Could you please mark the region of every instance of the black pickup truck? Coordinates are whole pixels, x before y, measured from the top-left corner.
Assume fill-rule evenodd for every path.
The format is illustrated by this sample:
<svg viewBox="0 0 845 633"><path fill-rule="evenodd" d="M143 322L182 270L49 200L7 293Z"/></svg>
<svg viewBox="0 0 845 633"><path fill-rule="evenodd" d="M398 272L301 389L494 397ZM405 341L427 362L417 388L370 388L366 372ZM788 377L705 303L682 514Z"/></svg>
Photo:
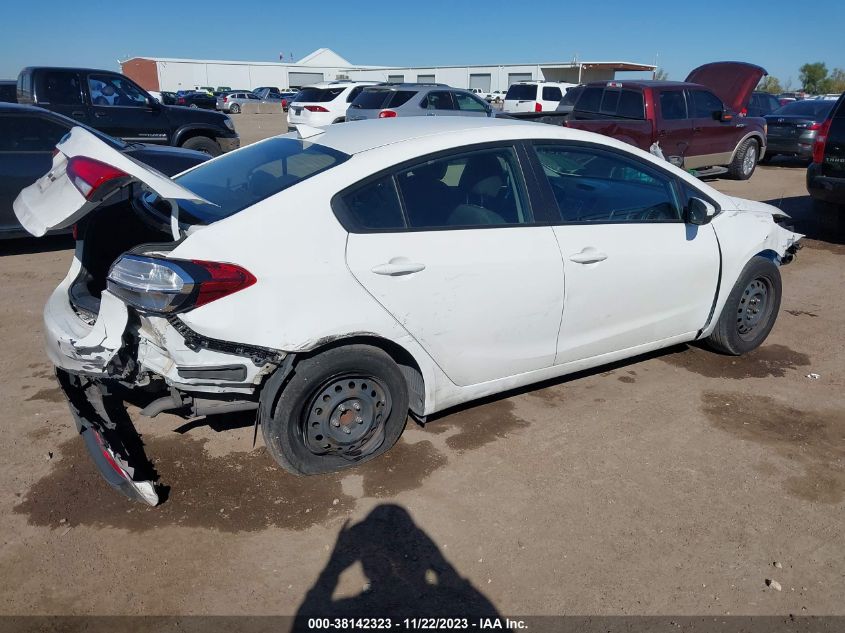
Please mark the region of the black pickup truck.
<svg viewBox="0 0 845 633"><path fill-rule="evenodd" d="M81 68L27 67L20 72L17 82L17 99L19 103L36 105L69 117L114 137L130 142L154 143L182 147L215 156L239 147L240 141L231 120L224 114L192 108L163 105L127 77L116 72Z"/></svg>

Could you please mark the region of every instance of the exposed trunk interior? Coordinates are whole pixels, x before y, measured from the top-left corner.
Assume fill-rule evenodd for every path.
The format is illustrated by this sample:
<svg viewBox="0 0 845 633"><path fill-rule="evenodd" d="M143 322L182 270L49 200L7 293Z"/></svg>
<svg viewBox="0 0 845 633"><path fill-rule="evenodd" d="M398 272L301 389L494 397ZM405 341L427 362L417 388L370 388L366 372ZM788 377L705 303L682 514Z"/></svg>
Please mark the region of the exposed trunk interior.
<svg viewBox="0 0 845 633"><path fill-rule="evenodd" d="M99 311L101 293L105 289L107 276L113 262L122 254L141 244L155 243L158 250L167 250L168 245L174 245L165 214L152 212L131 190L128 196L117 202L95 209L78 224L77 251L76 255L82 263L82 271L69 289L70 301L83 316L93 320Z"/></svg>

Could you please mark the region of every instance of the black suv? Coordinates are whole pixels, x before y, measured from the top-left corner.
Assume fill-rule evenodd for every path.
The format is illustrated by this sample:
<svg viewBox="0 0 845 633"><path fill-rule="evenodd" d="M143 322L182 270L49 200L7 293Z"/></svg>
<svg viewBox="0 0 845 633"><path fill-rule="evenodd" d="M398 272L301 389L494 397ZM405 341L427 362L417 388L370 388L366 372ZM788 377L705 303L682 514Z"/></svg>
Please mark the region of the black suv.
<svg viewBox="0 0 845 633"><path fill-rule="evenodd" d="M808 191L812 198L827 210L840 214L845 211L845 92L836 103L819 130L813 147L812 162L808 168L806 178Z"/></svg>
<svg viewBox="0 0 845 633"><path fill-rule="evenodd" d="M239 138L230 119L225 115L198 109L163 105L124 75L110 71L78 68L26 67L19 73L17 84L17 99L19 103L36 105L70 117L112 136L131 142L158 143L201 151L214 156L239 147Z"/></svg>

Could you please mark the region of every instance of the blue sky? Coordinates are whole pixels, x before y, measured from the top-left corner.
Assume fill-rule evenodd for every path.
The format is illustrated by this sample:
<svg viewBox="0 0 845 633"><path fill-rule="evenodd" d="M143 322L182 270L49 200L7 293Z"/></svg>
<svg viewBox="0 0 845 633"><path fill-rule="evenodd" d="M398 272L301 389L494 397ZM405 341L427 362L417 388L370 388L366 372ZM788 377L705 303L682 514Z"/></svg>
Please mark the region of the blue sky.
<svg viewBox="0 0 845 633"><path fill-rule="evenodd" d="M301 0L278 2L204 0L200 2L147 0L127 2L34 0L3 3L3 36L0 40L0 79L14 78L24 65L80 65L117 69L117 58L148 56L276 61L280 52L298 59L320 47L329 47L356 64L429 65L570 61L576 53L581 60L620 60L660 64L673 79L683 79L691 68L709 61L733 59L760 64L784 83L789 79L798 88L798 69L804 62L823 61L831 68L845 66L845 0L821 0L809 6L783 0L718 2L606 1L589 2L490 0L478 2L428 0L424 2Z"/></svg>

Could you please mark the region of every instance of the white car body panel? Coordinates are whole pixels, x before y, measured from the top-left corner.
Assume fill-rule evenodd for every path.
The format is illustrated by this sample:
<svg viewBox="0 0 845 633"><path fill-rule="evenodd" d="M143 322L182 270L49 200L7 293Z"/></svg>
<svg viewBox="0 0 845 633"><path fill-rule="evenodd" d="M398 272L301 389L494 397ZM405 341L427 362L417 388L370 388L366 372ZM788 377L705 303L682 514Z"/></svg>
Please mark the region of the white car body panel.
<svg viewBox="0 0 845 633"><path fill-rule="evenodd" d="M66 173L68 159L78 156L86 156L120 169L134 179L142 182L164 198L191 200L205 202L202 198L173 182L170 178L111 147L86 129L75 126L57 146L59 152L54 156L51 170L31 185L22 190L13 203L14 212L22 226L30 233L38 237L43 236L47 231L69 227L99 205L100 201L94 202L88 201L72 183Z"/></svg>
<svg viewBox="0 0 845 633"><path fill-rule="evenodd" d="M579 84L574 84L558 82L530 82L530 85L536 85L535 99L504 99L502 109L504 113L519 112L535 112L535 104L540 103L543 112L555 111L558 105L560 100L546 100L542 99L542 90L543 86L552 86L561 88L561 96L565 95L567 90Z"/></svg>
<svg viewBox="0 0 845 633"><path fill-rule="evenodd" d="M300 124L315 127L327 127L339 119L345 118L350 104L348 97L350 93L355 87L377 85L378 82L356 82L348 85L341 93L331 101L325 102L291 101L288 107L288 126L295 127ZM313 112L304 108L309 105L324 107L328 112ZM314 86L308 86L305 88L314 87L324 89L340 86L327 83Z"/></svg>
<svg viewBox="0 0 845 633"><path fill-rule="evenodd" d="M409 352L419 367L425 384L423 415L487 395L596 366L695 338L708 323L710 332L742 267L757 253L770 252L780 258L800 236L773 223L774 206L733 199L647 153L610 138L554 126L493 119L412 117L335 126L309 140L354 155L347 161L187 236L168 256L236 263L250 271L259 282L234 294L179 315L183 323L202 336L292 353L314 350L339 340L365 337L387 340ZM710 225L694 227L680 223L518 227L368 234L348 234L330 210L334 194L381 170L434 152L480 143L536 138L585 141L618 149L686 181L718 204L721 211ZM66 290L75 276L73 269L52 296L45 311L51 360L69 371L101 371L126 325L110 301L93 327L72 314ZM181 336L163 319L149 318L141 331L140 363L185 390L249 393L273 367L250 367L246 381L238 385L182 380L173 369L180 365L215 365L231 355L187 349ZM372 268L398 257L423 260L425 270L401 277L374 276ZM46 193L31 192L32 225L49 227L68 218L52 216ZM157 181L148 167L136 176L165 197L200 198L168 179ZM573 263L570 257L591 246L605 251L607 260L590 264ZM715 298L719 247L722 253L722 280ZM678 306L667 300L667 285L678 299ZM97 144L87 148L105 162ZM625 308L635 319L635 328L625 318ZM523 242L507 236L532 235Z"/></svg>

